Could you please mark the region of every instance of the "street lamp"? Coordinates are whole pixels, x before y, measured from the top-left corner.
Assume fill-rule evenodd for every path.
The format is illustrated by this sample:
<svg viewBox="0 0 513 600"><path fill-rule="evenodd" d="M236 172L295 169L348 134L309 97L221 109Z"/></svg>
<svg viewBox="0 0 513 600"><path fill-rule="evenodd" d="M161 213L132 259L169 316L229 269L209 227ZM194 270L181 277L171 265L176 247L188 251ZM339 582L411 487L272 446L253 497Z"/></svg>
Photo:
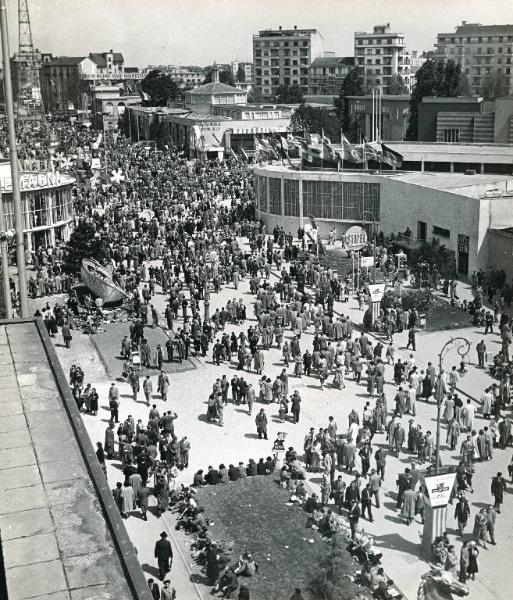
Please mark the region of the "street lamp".
<svg viewBox="0 0 513 600"><path fill-rule="evenodd" d="M447 505L450 500L455 478L455 469L453 465L443 468L440 459L440 431L441 407L444 394L442 382L442 374L443 362L448 353L455 349L463 360L470 350L471 342L463 337L453 337L446 342L438 355L439 361L438 390L436 390L437 412L436 447L435 466L424 474L425 495L426 495L424 524L422 538L422 549L425 556L430 560L431 556L432 542L446 531L447 511Z"/></svg>
<svg viewBox="0 0 513 600"><path fill-rule="evenodd" d="M442 383L442 376L443 362L448 353L456 349L462 360L470 352L471 342L467 339L463 337L451 337L443 346L438 356L439 358L439 377L437 393L437 419L436 442L436 470L439 471L440 467L440 431L441 409L444 393Z"/></svg>

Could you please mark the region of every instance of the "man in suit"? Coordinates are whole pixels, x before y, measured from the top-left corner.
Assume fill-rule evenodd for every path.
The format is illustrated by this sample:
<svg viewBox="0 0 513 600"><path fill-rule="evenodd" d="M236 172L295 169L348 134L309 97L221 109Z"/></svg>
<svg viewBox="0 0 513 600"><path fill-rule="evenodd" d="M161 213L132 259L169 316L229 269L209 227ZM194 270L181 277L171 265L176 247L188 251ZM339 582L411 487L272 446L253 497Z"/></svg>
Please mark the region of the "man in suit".
<svg viewBox="0 0 513 600"><path fill-rule="evenodd" d="M158 562L159 573L159 577L162 581L166 574L171 570L173 555L171 544L167 539L167 534L164 530L160 535L160 540L156 541L154 555Z"/></svg>
<svg viewBox="0 0 513 600"><path fill-rule="evenodd" d="M351 533L351 538L354 539L359 520L361 514L360 507L355 498L351 502L351 508L350 506L348 517L350 525Z"/></svg>

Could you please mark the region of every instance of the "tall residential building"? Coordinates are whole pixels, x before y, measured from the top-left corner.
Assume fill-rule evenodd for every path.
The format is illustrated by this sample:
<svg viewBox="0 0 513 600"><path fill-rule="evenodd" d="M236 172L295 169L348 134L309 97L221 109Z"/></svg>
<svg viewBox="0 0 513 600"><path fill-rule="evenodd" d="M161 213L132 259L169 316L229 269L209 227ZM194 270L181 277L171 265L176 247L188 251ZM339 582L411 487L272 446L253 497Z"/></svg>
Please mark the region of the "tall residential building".
<svg viewBox="0 0 513 600"><path fill-rule="evenodd" d="M339 93L343 80L349 72L354 66L355 61L353 57L338 57L331 53L325 53L323 57L314 59L310 66L309 73L309 94L316 95L335 95Z"/></svg>
<svg viewBox="0 0 513 600"><path fill-rule="evenodd" d="M231 70L233 78L236 83L245 83L251 85L253 82L253 63L249 62L239 61L231 61ZM241 78L243 73L243 78Z"/></svg>
<svg viewBox="0 0 513 600"><path fill-rule="evenodd" d="M304 94L308 94L309 74L309 68L314 59L322 56L323 37L316 29L299 29L295 25L293 29L262 30L253 36L254 88L266 100L271 100L276 96L279 85L292 86L299 86Z"/></svg>
<svg viewBox="0 0 513 600"><path fill-rule="evenodd" d="M390 92L389 87L393 76L400 76L407 89L411 91L410 62L410 56L405 47L404 34L391 32L389 22L385 25L374 25L372 33L360 32L355 32L354 51L356 64L360 69L367 85L372 88L381 88L385 94Z"/></svg>
<svg viewBox="0 0 513 600"><path fill-rule="evenodd" d="M499 73L508 78L510 93L513 93L512 62L513 46L513 24L501 25L482 25L463 21L461 26L457 26L454 33L437 33L437 56L447 59L453 59L460 63L464 72L467 76L473 93L480 95L484 79L488 74Z"/></svg>

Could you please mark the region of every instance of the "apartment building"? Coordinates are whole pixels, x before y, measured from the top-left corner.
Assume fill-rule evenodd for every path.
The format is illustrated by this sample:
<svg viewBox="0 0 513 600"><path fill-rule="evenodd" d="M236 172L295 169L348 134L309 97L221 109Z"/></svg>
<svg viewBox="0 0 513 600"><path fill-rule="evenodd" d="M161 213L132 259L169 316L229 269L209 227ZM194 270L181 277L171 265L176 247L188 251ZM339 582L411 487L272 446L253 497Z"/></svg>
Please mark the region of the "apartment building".
<svg viewBox="0 0 513 600"><path fill-rule="evenodd" d="M293 29L262 30L253 36L254 87L264 100L270 100L274 98L280 85L291 86L299 86L304 94L308 94L309 76L309 68L314 59L322 56L323 36L315 29L299 29L295 25Z"/></svg>
<svg viewBox="0 0 513 600"><path fill-rule="evenodd" d="M362 32L355 32L354 39L354 51L356 66L358 66L369 88L381 88L385 94L389 92L389 87L394 76L400 76L407 89L411 92L411 60L405 46L404 34L391 31L389 22L385 25L377 25L373 27L372 33Z"/></svg>
<svg viewBox="0 0 513 600"><path fill-rule="evenodd" d="M483 83L486 76L495 73L502 74L508 79L510 94L513 93L512 60L513 50L513 24L499 25L484 25L463 21L461 25L456 27L453 33L437 33L436 54L438 58L453 59L461 64L463 71L468 77L472 92L477 95L482 92Z"/></svg>
<svg viewBox="0 0 513 600"><path fill-rule="evenodd" d="M324 53L323 57L314 59L310 66L309 73L309 94L316 95L327 95L331 94L335 95L339 93L343 80L355 64L354 57L338 57L331 53Z"/></svg>

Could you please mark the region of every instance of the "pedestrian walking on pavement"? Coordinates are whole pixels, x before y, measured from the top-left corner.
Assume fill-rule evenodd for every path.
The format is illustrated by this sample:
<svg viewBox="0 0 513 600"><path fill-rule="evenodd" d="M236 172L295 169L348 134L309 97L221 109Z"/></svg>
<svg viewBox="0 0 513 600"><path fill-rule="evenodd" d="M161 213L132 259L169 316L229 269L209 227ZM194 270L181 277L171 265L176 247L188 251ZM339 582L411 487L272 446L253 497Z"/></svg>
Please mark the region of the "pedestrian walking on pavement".
<svg viewBox="0 0 513 600"><path fill-rule="evenodd" d="M173 553L171 545L167 538L168 536L164 530L160 535L160 539L156 542L155 546L154 555L158 563L159 577L162 581L166 575L171 569L172 565Z"/></svg>

